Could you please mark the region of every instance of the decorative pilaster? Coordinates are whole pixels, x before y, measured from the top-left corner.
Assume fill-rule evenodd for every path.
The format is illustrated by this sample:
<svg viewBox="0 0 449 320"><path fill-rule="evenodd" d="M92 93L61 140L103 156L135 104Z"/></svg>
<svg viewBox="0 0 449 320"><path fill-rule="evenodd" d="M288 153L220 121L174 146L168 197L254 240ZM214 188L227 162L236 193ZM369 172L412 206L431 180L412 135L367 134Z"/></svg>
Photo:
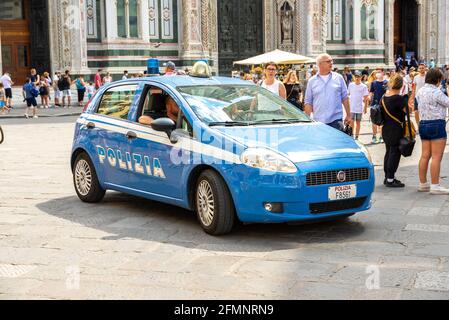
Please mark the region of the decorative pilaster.
<svg viewBox="0 0 449 320"><path fill-rule="evenodd" d="M51 58L53 68L60 71L69 70L74 74L88 74L89 70L87 67L87 51L86 26L86 5L85 0L65 0L61 1L49 1L50 23L50 32Z"/></svg>
<svg viewBox="0 0 449 320"><path fill-rule="evenodd" d="M218 34L217 5L217 1L205 0L201 0L201 33L202 47L204 50L204 58L214 61L213 71L218 72L217 64L218 60Z"/></svg>
<svg viewBox="0 0 449 320"><path fill-rule="evenodd" d="M181 50L180 55L181 60L195 60L199 59L204 58L204 51L201 36L201 15L200 0L181 0L182 24Z"/></svg>
<svg viewBox="0 0 449 320"><path fill-rule="evenodd" d="M105 1L105 8L106 18L105 16L106 24L106 40L109 41L113 40L117 38L118 31L117 28L117 0L108 0L110 1Z"/></svg>
<svg viewBox="0 0 449 320"><path fill-rule="evenodd" d="M395 61L394 60L394 4L395 0L385 0L385 8L386 6L385 15L385 64L390 67L394 66Z"/></svg>
<svg viewBox="0 0 449 320"><path fill-rule="evenodd" d="M311 29L307 36L307 42L309 45L307 49L307 56L315 56L326 51L327 20L328 13L327 10L327 0L311 0L308 3L308 10L306 10L310 13L308 16L308 24Z"/></svg>
<svg viewBox="0 0 449 320"><path fill-rule="evenodd" d="M139 0L138 3L140 15L139 32L139 38L143 39L146 43L150 41L150 34L149 36L150 28L149 5L149 1L147 0Z"/></svg>
<svg viewBox="0 0 449 320"><path fill-rule="evenodd" d="M448 19L439 19L438 24L439 22L438 31L439 29L438 38L438 52L437 65L449 65L449 23ZM438 11L443 17L447 17L449 14L449 2L440 0L439 5Z"/></svg>

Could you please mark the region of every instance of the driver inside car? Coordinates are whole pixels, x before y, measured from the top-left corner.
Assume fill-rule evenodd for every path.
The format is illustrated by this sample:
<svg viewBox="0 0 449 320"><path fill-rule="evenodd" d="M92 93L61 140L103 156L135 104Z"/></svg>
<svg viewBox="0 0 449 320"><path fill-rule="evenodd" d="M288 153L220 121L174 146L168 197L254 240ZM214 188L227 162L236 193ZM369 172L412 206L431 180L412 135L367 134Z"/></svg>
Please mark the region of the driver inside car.
<svg viewBox="0 0 449 320"><path fill-rule="evenodd" d="M178 117L179 112L179 108L175 101L169 96L168 95L165 101L167 113L167 117L174 121L176 125ZM141 124L147 125L151 125L151 124L154 119L152 117L145 115L141 115L143 116L139 117L138 122Z"/></svg>

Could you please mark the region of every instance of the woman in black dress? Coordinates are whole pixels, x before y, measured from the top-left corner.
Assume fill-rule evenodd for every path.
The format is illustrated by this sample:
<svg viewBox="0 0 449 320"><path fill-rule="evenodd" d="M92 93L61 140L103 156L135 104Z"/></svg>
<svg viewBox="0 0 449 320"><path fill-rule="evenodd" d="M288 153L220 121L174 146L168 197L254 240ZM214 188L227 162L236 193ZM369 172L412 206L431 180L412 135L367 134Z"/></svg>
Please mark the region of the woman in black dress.
<svg viewBox="0 0 449 320"><path fill-rule="evenodd" d="M284 83L286 90L287 100L301 110L303 110L302 104L300 98L301 100L301 90L297 76L295 70L290 70L285 78Z"/></svg>
<svg viewBox="0 0 449 320"><path fill-rule="evenodd" d="M405 122L405 111L408 106L408 101L407 96L400 95L400 92L403 86L403 79L401 75L398 74L391 77L388 84L389 89L382 99L382 109L384 120L382 135L386 148L386 153L384 159L384 167L385 177L384 184L386 187L397 188L401 188L405 186L403 183L395 178L395 174L399 166L401 155L399 148L399 141L404 136L404 132L402 124Z"/></svg>

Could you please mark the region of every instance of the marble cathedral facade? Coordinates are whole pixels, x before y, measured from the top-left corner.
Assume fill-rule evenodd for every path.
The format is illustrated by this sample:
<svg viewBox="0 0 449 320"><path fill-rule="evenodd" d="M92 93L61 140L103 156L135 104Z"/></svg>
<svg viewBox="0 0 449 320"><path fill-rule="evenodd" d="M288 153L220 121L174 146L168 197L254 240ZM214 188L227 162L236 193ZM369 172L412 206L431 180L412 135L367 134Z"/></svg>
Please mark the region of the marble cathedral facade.
<svg viewBox="0 0 449 320"><path fill-rule="evenodd" d="M393 66L395 53L410 54L427 59L434 58L438 64L449 64L449 4L447 0L211 0L3 0L4 5L21 3L24 7L35 6L27 16L33 23L30 28L31 40L27 67L32 66L52 71L69 69L75 74L93 75L100 68L119 76L125 69L132 73L145 70L147 58L158 57L162 62L172 60L181 68L191 66L197 59L208 59L214 71L229 76L234 61L277 48L313 57L322 52L331 53L337 66L349 65L355 68L385 66ZM8 48L8 37L14 36L7 23L12 19L4 10L0 15L0 41L2 52L1 67L14 62L14 48Z"/></svg>

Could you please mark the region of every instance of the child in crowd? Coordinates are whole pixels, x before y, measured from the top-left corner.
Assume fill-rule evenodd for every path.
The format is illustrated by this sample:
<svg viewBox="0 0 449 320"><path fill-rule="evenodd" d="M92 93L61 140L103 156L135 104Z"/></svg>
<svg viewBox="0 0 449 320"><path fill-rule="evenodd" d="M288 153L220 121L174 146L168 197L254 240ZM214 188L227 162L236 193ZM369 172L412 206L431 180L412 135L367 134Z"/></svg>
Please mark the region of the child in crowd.
<svg viewBox="0 0 449 320"><path fill-rule="evenodd" d="M349 82L348 92L350 97L350 106L351 116L355 124L355 139L358 140L361 126L361 122L363 114L367 112L368 101L369 95L368 88L362 81L362 74L358 71L356 71L354 76L355 82Z"/></svg>
<svg viewBox="0 0 449 320"><path fill-rule="evenodd" d="M95 93L95 88L92 82L89 82L89 86L88 84L87 89L88 100L90 100L93 96Z"/></svg>
<svg viewBox="0 0 449 320"><path fill-rule="evenodd" d="M8 112L9 114L10 109L6 104L6 91L5 91L3 83L0 82L0 104L1 114L3 114L6 112Z"/></svg>

